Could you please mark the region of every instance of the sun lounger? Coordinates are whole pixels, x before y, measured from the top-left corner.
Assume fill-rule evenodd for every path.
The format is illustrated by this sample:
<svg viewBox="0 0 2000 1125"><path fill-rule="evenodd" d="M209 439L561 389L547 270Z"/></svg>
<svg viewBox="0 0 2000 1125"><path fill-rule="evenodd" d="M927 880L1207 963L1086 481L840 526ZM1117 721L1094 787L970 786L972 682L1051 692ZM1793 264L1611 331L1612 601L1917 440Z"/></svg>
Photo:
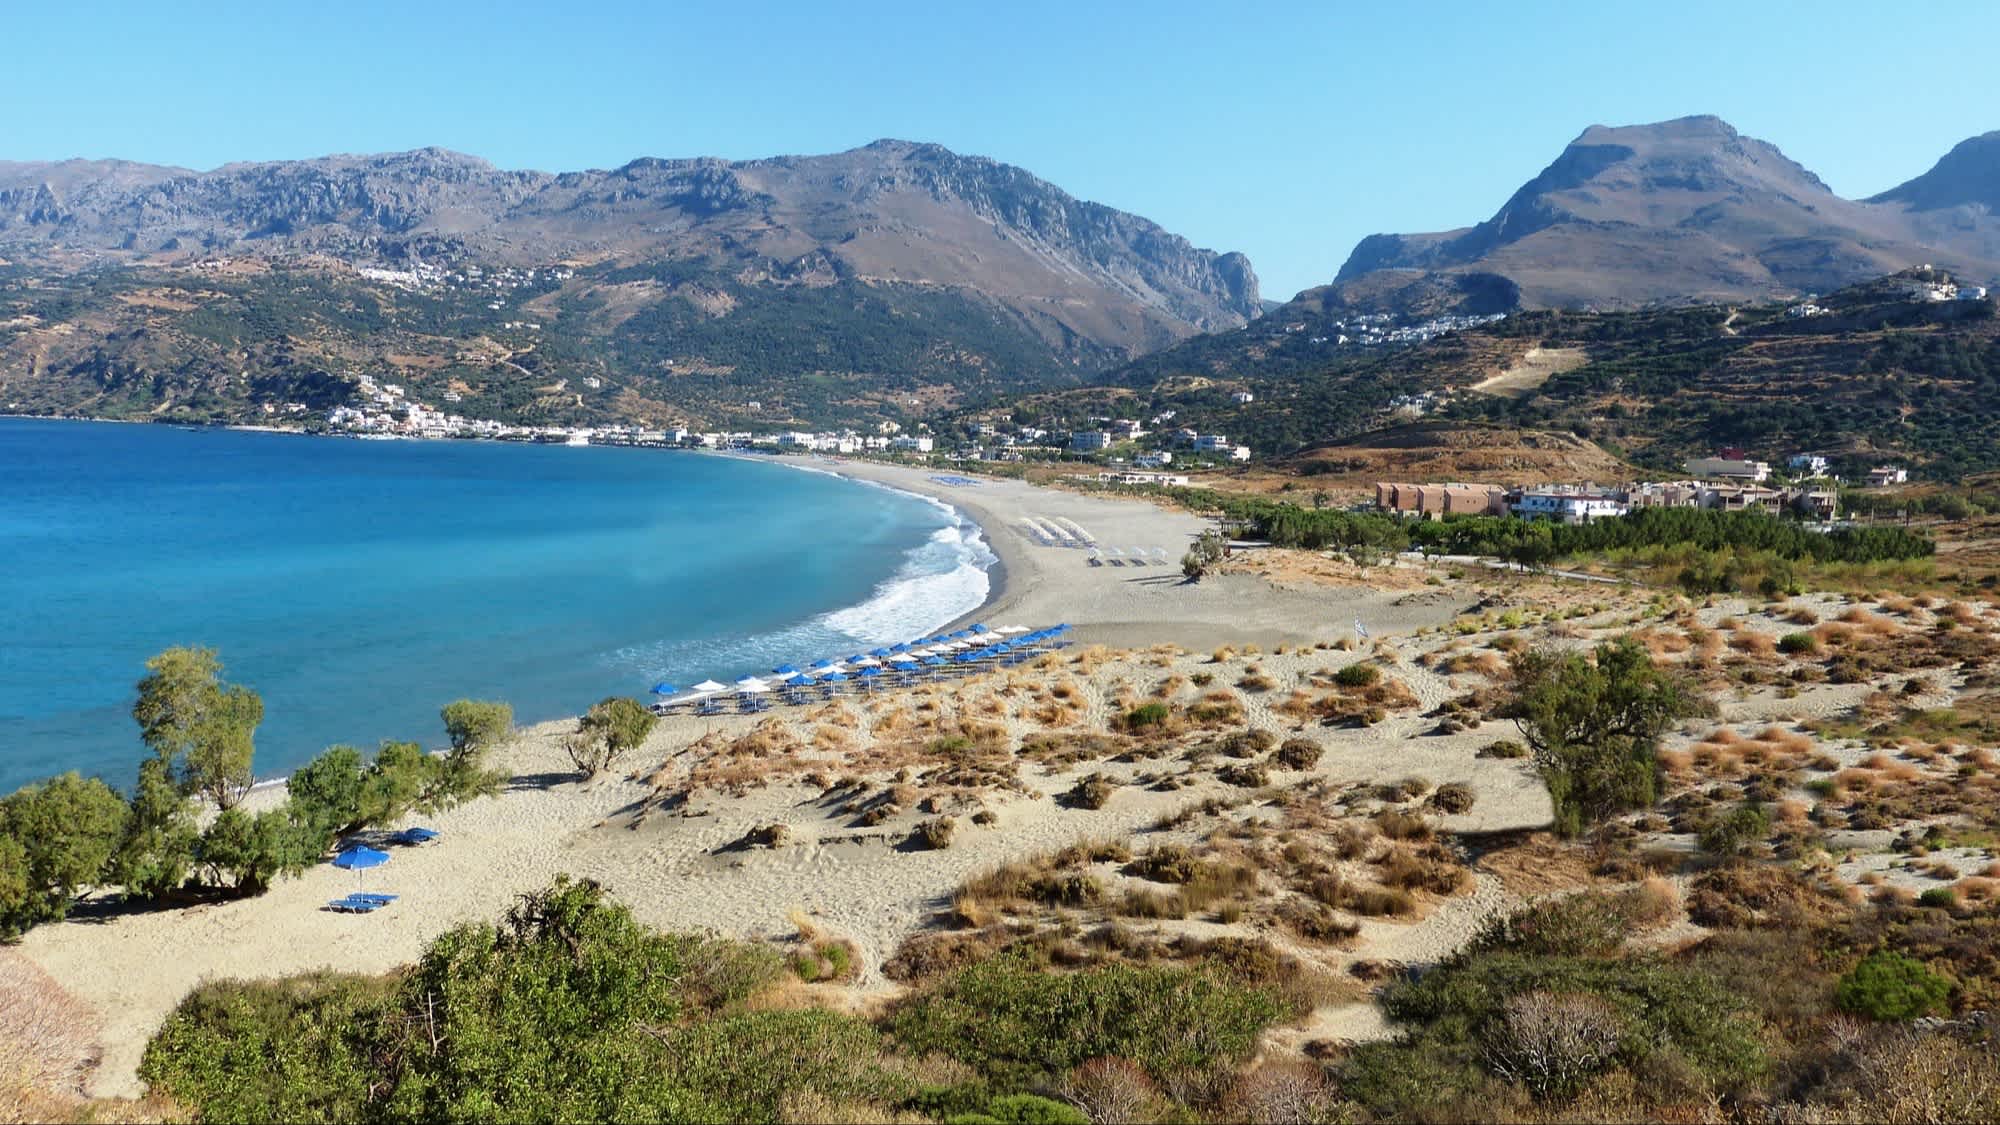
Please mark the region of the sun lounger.
<svg viewBox="0 0 2000 1125"><path fill-rule="evenodd" d="M388 904L378 899L366 898L356 895L351 895L344 898L333 900L327 904L327 909L337 912L352 913L370 913Z"/></svg>
<svg viewBox="0 0 2000 1125"><path fill-rule="evenodd" d="M363 901L372 901L383 905L387 905L398 900L400 896L394 893L384 892L356 892L347 896L350 900Z"/></svg>
<svg viewBox="0 0 2000 1125"><path fill-rule="evenodd" d="M397 833L391 837L392 841L399 844L410 845L429 843L439 838L439 833L432 829L419 827L412 827Z"/></svg>

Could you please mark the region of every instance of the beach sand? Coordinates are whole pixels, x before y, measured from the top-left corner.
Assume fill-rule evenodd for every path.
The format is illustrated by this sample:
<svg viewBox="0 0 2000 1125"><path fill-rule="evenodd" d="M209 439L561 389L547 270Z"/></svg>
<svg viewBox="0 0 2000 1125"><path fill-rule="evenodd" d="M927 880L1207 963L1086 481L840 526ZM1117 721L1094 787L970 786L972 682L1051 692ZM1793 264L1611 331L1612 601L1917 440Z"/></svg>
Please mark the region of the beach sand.
<svg viewBox="0 0 2000 1125"><path fill-rule="evenodd" d="M750 937L787 937L794 911L861 950L861 989L891 989L879 967L904 937L928 924L956 886L976 871L1088 837L1120 837L1223 788L1214 781L1170 793L1126 785L1101 811L1066 807L1052 798L1085 772L1137 769L1094 762L1068 769L1020 768L1025 792L993 792L982 799L998 824L962 827L949 850L912 848L909 834L925 814L913 809L863 829L819 785L783 777L735 796L705 793L675 809L655 805L660 790L700 760L689 744L749 732L762 717L668 718L616 774L581 783L559 747L573 719L527 728L496 760L515 777L505 793L422 821L443 833L436 844L393 848L389 864L360 874L320 866L251 900L169 910L117 913L108 900L87 902L69 921L32 930L20 949L103 1021L103 1060L91 1083L97 1096L137 1096L143 1046L178 1001L204 979L273 977L315 969L378 973L412 962L446 928L496 919L521 894L545 886L558 872L597 879L648 924ZM1246 695L1247 725L1310 736L1326 747L1317 775L1368 782L1421 774L1435 784L1462 779L1479 789L1479 806L1442 824L1451 831L1530 829L1549 820L1548 796L1520 763L1476 758L1474 752L1506 729L1419 737L1430 724L1420 713L1462 688L1410 662L1397 635L1450 621L1474 596L1409 588L1422 580L1383 571L1384 588L1283 583L1259 574L1230 574L1184 583L1177 559L1206 521L1137 501L1081 495L1005 481L945 486L922 471L853 462L830 466L846 474L944 498L983 524L1005 574L978 620L1038 626L1068 621L1079 639L1134 649L1174 643L1188 652L1128 652L1081 672L1020 669L876 699L853 707L860 738L849 768L866 772L872 741L927 693L931 706L973 708L1005 687L1061 675L1077 681L1085 709L1073 729L1103 731L1118 697L1168 677L1206 672L1234 681L1250 663L1285 684L1365 655L1312 647L1212 664L1207 651L1219 645L1300 645L1349 637L1357 616L1397 655L1395 672L1425 704L1364 729L1313 729L1270 710L1280 692ZM1474 890L1412 923L1369 921L1354 957L1423 962L1453 950L1507 894L1489 875ZM1168 565L1090 567L1085 550L1037 545L1021 528L1027 517L1073 520L1106 546L1165 548ZM359 886L399 894L400 900L368 917L329 913L321 905ZM746 845L747 832L779 822L796 843L778 849ZM779 709L780 726L809 739L804 711ZM1002 719L1014 744L1033 727L1015 714ZM260 790L252 802L278 801L281 790Z"/></svg>

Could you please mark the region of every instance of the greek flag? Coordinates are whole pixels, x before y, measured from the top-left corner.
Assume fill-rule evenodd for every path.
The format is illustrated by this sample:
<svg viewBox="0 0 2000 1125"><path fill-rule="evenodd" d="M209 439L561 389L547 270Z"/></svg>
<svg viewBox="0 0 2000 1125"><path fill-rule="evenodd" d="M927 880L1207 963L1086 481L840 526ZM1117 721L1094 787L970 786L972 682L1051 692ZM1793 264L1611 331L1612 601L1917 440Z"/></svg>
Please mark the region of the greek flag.
<svg viewBox="0 0 2000 1125"><path fill-rule="evenodd" d="M1370 635L1361 620L1357 617L1354 621L1354 630L1358 638L1365 639Z"/></svg>

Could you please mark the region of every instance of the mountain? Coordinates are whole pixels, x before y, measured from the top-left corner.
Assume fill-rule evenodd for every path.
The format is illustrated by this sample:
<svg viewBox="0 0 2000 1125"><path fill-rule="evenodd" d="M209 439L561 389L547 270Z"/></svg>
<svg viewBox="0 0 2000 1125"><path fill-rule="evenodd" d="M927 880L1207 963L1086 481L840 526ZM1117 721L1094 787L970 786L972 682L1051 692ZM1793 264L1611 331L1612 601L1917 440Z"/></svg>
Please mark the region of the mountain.
<svg viewBox="0 0 2000 1125"><path fill-rule="evenodd" d="M1518 287L1523 307L1627 307L1656 303L1749 300L1822 292L1916 265L1933 263L1973 280L2000 277L2000 226L1990 218L1995 146L1992 135L1964 143L1928 175L1869 201L1846 201L1772 144L1742 135L1715 116L1697 116L1648 125L1589 128L1483 223L1440 233L1370 235L1358 244L1335 278L1335 299L1359 306L1404 312L1399 296L1420 282L1433 289L1471 273L1498 277Z"/></svg>
<svg viewBox="0 0 2000 1125"><path fill-rule="evenodd" d="M57 384L67 370L126 366L126 384L182 380L188 366L219 391L218 372L280 349L339 379L366 372L411 381L447 365L533 371L535 387L594 378L647 401L643 415L723 419L814 379L821 385L788 397L840 416L872 416L887 399L950 398L969 387L1069 381L1200 332L1240 326L1262 312L1255 274L1243 254L1205 251L1143 218L1075 198L1017 167L932 146L887 139L844 153L744 161L639 159L611 171L514 172L447 150L236 165L200 172L115 161L0 164L0 259L32 285L13 293L15 344L0 327L0 400L101 409L97 392L66 396ZM575 418L620 416L609 390L565 408ZM518 386L485 404L505 414ZM477 407L486 378L462 379ZM47 287L83 287L50 306ZM168 385L153 406L189 399Z"/></svg>

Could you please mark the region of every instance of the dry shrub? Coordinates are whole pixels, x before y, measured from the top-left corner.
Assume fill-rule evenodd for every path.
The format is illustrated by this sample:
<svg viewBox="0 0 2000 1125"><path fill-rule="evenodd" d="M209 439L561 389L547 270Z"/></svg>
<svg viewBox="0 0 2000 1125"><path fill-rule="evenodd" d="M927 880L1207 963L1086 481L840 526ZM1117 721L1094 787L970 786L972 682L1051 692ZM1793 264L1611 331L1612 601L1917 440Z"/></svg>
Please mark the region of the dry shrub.
<svg viewBox="0 0 2000 1125"><path fill-rule="evenodd" d="M1441 786L1430 796L1430 803L1448 815L1459 815L1470 811L1476 803L1477 795L1470 785L1460 782L1450 782Z"/></svg>
<svg viewBox="0 0 2000 1125"><path fill-rule="evenodd" d="M1127 1059L1108 1056L1092 1059L1072 1069L1060 1083L1059 1090L1062 1097L1082 1111L1096 1125L1120 1125L1149 1118L1153 1109L1160 1103L1160 1092L1144 1068Z"/></svg>
<svg viewBox="0 0 2000 1125"><path fill-rule="evenodd" d="M1394 889L1419 891L1448 896L1467 888L1472 883L1471 873L1444 850L1433 845L1419 851L1396 848L1387 853L1379 863L1379 878L1384 885Z"/></svg>
<svg viewBox="0 0 2000 1125"><path fill-rule="evenodd" d="M1730 641L1730 648L1737 652L1754 659L1767 660L1776 657L1776 638L1770 634L1751 630L1740 630L1733 635Z"/></svg>
<svg viewBox="0 0 2000 1125"><path fill-rule="evenodd" d="M18 1091L37 1091L48 1094L81 1095L85 1081L97 1062L97 1027L91 1015L39 967L13 951L0 949L0 1020L0 1090L9 1096Z"/></svg>
<svg viewBox="0 0 2000 1125"><path fill-rule="evenodd" d="M1398 810L1385 810L1374 817L1375 828L1385 837L1392 840L1426 841L1432 838L1434 831L1432 824L1420 814L1403 812Z"/></svg>
<svg viewBox="0 0 2000 1125"><path fill-rule="evenodd" d="M1244 707L1242 702L1234 693L1224 689L1215 689L1205 693L1186 710L1187 717L1195 723L1212 726L1240 724L1244 718Z"/></svg>
<svg viewBox="0 0 2000 1125"><path fill-rule="evenodd" d="M1339 1103L1335 1088L1327 1079L1324 1068L1312 1061L1271 1061L1242 1076L1226 1098L1227 1119L1257 1125L1287 1125L1334 1120Z"/></svg>
<svg viewBox="0 0 2000 1125"><path fill-rule="evenodd" d="M1524 1084L1539 1097L1557 1097L1576 1092L1592 1074L1608 1065L1618 1052L1625 1023L1605 999L1585 993L1557 993L1538 991L1514 996L1505 1003L1500 1027L1489 1037L1484 1054L1488 1066L1501 1077Z"/></svg>
<svg viewBox="0 0 2000 1125"><path fill-rule="evenodd" d="M1300 937L1319 943L1340 946L1352 942L1358 935L1361 928L1357 920L1342 917L1329 905L1298 898L1290 898L1281 903L1275 912L1277 920ZM1388 909L1376 913L1392 913Z"/></svg>
<svg viewBox="0 0 2000 1125"><path fill-rule="evenodd" d="M1902 626L1890 619L1857 606L1851 608L1840 616L1839 621L1856 627L1862 634L1873 637L1887 637L1896 635L1902 631Z"/></svg>

